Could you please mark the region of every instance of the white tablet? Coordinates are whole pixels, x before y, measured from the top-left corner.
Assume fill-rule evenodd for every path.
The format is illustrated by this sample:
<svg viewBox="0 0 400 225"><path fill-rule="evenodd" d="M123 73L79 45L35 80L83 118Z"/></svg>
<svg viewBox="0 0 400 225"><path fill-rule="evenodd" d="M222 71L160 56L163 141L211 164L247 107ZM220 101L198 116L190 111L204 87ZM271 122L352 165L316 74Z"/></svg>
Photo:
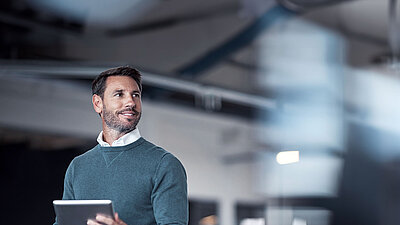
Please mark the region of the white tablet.
<svg viewBox="0 0 400 225"><path fill-rule="evenodd" d="M97 214L102 214L114 218L114 211L112 205L112 201L108 200L54 200L53 204L55 211L57 217L58 225L86 225L88 219L95 219Z"/></svg>

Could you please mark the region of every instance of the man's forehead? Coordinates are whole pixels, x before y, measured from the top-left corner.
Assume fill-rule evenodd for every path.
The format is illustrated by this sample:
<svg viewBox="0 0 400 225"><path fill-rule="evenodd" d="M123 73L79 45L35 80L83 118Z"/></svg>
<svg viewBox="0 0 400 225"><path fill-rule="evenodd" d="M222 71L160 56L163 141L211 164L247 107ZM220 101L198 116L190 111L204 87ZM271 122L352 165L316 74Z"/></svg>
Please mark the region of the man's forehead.
<svg viewBox="0 0 400 225"><path fill-rule="evenodd" d="M106 83L106 90L109 89L110 89L117 90L115 89L122 90L133 89L139 91L139 89L138 85L134 79L128 76L111 76L107 78Z"/></svg>

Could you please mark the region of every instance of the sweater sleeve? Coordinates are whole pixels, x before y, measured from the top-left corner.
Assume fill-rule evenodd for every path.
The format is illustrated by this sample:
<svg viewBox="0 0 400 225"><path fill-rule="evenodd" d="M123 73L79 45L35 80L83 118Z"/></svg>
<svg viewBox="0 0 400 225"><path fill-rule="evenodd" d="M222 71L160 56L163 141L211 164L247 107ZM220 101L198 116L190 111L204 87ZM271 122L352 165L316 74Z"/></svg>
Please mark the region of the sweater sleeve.
<svg viewBox="0 0 400 225"><path fill-rule="evenodd" d="M73 183L74 165L74 160L72 160L72 161L68 167L68 168L65 175L64 182L63 200L75 200L75 198L72 183Z"/></svg>
<svg viewBox="0 0 400 225"><path fill-rule="evenodd" d="M175 224L184 225L188 224L188 210L187 187L187 179L185 170L182 164L171 153L166 153L162 158L159 164L154 177L154 185L151 197L155 218L158 225Z"/></svg>
<svg viewBox="0 0 400 225"><path fill-rule="evenodd" d="M75 199L73 190L72 186L73 172L73 160L68 167L68 168L65 175L64 182L64 188L62 200L73 200ZM58 221L56 216L55 221L56 222L52 225L58 225Z"/></svg>

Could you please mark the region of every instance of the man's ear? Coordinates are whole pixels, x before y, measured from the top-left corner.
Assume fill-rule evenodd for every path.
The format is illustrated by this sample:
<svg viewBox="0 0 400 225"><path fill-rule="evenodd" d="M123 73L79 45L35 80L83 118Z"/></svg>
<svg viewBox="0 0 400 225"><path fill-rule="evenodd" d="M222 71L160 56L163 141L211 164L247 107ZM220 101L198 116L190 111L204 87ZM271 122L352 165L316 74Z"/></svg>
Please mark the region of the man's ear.
<svg viewBox="0 0 400 225"><path fill-rule="evenodd" d="M102 112L103 107L103 103L102 98L98 95L94 94L92 97L92 101L94 109L97 113L101 114Z"/></svg>

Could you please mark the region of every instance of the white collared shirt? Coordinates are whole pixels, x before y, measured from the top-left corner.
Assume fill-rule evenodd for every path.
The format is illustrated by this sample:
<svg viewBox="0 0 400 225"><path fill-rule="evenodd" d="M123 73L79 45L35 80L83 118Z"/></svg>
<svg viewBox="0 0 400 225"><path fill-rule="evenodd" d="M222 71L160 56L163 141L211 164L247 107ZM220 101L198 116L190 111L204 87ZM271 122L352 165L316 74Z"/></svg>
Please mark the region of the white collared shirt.
<svg viewBox="0 0 400 225"><path fill-rule="evenodd" d="M97 141L102 147L111 147L124 146L132 143L138 140L141 136L139 131L137 128L132 131L124 135L118 139L114 141L111 145L111 146L106 142L103 139L103 132L102 130L98 136Z"/></svg>

